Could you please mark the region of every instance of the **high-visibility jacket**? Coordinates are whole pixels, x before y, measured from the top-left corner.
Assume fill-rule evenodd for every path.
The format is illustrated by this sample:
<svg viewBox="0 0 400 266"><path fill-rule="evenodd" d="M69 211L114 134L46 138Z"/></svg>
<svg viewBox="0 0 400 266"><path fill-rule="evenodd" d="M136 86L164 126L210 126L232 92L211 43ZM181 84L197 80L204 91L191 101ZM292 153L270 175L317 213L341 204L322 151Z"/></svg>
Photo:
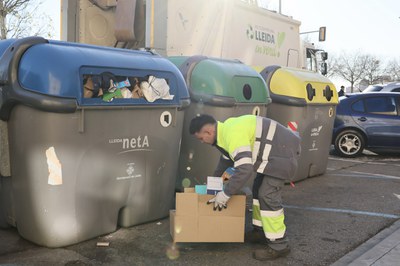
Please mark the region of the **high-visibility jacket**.
<svg viewBox="0 0 400 266"><path fill-rule="evenodd" d="M243 116L230 118L223 122L217 122L217 136L215 144L224 154L230 157L225 159L232 160L235 170L224 190L228 196L235 194L242 188L254 172L260 173L285 180L293 180L297 167L297 160L300 154L301 149L299 136L287 128L275 121L268 118L251 115L245 115ZM221 160L217 169L222 169L221 165L225 163Z"/></svg>

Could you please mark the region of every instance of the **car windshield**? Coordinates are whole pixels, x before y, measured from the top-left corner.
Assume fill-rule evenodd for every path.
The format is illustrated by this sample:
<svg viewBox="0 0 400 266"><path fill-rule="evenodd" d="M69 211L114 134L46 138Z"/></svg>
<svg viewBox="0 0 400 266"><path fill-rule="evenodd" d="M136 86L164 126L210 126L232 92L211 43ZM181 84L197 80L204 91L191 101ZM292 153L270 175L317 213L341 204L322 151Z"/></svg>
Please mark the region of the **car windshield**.
<svg viewBox="0 0 400 266"><path fill-rule="evenodd" d="M365 90L362 91L365 92L376 92L382 90L383 86L379 85L372 85L368 86Z"/></svg>

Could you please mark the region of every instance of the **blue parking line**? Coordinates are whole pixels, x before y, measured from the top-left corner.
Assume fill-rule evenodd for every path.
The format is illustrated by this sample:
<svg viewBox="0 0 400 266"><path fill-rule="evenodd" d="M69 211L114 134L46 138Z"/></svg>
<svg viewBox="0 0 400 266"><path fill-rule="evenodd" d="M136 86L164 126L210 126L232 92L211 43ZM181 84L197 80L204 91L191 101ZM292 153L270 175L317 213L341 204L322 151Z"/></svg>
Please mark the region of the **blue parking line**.
<svg viewBox="0 0 400 266"><path fill-rule="evenodd" d="M298 209L314 211L318 211L335 212L339 213L356 214L362 215L379 217L386 218L399 219L400 215L387 214L383 213L379 213L362 211L349 210L341 209L327 208L313 207L309 207L289 205L285 205L282 207L292 209Z"/></svg>

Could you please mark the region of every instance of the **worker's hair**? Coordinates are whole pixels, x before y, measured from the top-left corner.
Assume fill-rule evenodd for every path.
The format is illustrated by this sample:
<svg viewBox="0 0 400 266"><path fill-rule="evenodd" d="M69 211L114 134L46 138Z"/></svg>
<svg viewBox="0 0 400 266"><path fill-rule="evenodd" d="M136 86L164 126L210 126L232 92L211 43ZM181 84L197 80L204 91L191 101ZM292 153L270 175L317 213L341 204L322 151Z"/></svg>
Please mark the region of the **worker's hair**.
<svg viewBox="0 0 400 266"><path fill-rule="evenodd" d="M191 120L189 128L189 131L192 135L199 132L202 128L204 126L208 124L212 124L213 126L217 122L214 117L211 116L206 114L202 114L202 115L197 116Z"/></svg>

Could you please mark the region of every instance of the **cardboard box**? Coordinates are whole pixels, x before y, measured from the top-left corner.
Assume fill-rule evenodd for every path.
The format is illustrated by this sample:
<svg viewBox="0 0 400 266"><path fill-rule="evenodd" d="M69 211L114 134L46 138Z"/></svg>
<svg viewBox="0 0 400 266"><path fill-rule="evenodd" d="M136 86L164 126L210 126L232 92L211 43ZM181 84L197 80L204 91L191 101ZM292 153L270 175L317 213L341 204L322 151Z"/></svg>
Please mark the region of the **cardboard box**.
<svg viewBox="0 0 400 266"><path fill-rule="evenodd" d="M227 209L220 211L213 211L213 204L207 205L207 201L215 196L211 195L200 195L194 192L194 189L185 189L185 193L176 193L176 210L170 210L170 232L174 242L244 242L245 220L245 201L246 197L243 195L235 195L230 198Z"/></svg>

